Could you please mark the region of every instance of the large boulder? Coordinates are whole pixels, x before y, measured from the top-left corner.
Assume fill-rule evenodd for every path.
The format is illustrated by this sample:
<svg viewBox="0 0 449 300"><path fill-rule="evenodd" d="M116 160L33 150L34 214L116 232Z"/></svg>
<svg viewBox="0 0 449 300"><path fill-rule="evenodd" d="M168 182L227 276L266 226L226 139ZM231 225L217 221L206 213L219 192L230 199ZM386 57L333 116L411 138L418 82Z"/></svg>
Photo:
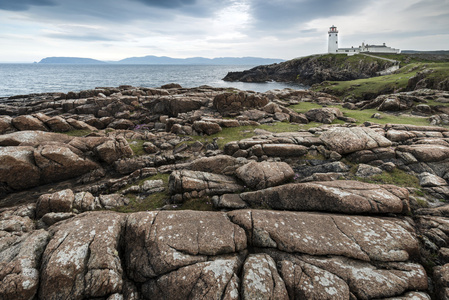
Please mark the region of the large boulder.
<svg viewBox="0 0 449 300"><path fill-rule="evenodd" d="M253 210L237 210L227 213L232 221L242 227L248 234L248 243L255 247L276 249L290 253L299 253L322 256L333 255L342 256L363 261L396 262L404 262L417 257L419 253L419 243L415 234L408 223L404 221L361 216L354 216L301 212Z"/></svg>
<svg viewBox="0 0 449 300"><path fill-rule="evenodd" d="M387 147L391 146L391 141L373 130L365 127L357 127L349 128L341 127L329 130L323 133L320 138L329 149L337 152L340 154L346 154L361 150L366 150L381 147Z"/></svg>
<svg viewBox="0 0 449 300"><path fill-rule="evenodd" d="M242 111L246 109L259 108L263 107L269 103L269 99L264 95L259 94L255 93L243 92L234 93L230 92L225 93L215 96L213 103L213 107L221 113L227 114L231 113L236 113Z"/></svg>
<svg viewBox="0 0 449 300"><path fill-rule="evenodd" d="M50 229L53 236L45 250L42 258L41 277L39 293L39 299L80 299L85 297L90 298L104 298L117 293L121 293L123 285L123 272L121 262L118 253L120 236L124 222L124 215L106 212L97 212L93 213L87 213L59 223Z"/></svg>
<svg viewBox="0 0 449 300"><path fill-rule="evenodd" d="M197 191L198 192L203 191L209 195L221 194L239 192L243 191L244 188L232 177L225 175L196 171L182 170L180 171L173 171L169 178L169 188L171 194L180 194L187 192Z"/></svg>
<svg viewBox="0 0 449 300"><path fill-rule="evenodd" d="M449 158L449 147L441 145L417 144L413 145L406 145L400 146L396 148L396 152L409 153L420 162L436 162L444 160Z"/></svg>
<svg viewBox="0 0 449 300"><path fill-rule="evenodd" d="M381 213L401 213L409 211L408 192L406 189L390 185L379 185L359 182L357 181L324 181L322 182L315 182L288 184L253 192L248 192L240 194L241 198L250 205L259 206L267 206L273 209L284 210L307 211L319 211L349 213L351 214L370 213L376 214Z"/></svg>
<svg viewBox="0 0 449 300"><path fill-rule="evenodd" d="M236 176L241 179L245 183L247 187L254 189L262 189L282 184L293 178L294 174L293 170L287 163L283 162L268 162L266 161L258 163L258 162L253 161L249 163L242 166L236 170Z"/></svg>
<svg viewBox="0 0 449 300"><path fill-rule="evenodd" d="M312 109L305 113L305 115L309 121L313 121L326 124L331 124L335 119L344 117L342 112L337 108L331 108L325 107L327 108L322 108Z"/></svg>
<svg viewBox="0 0 449 300"><path fill-rule="evenodd" d="M247 243L245 232L242 228L231 222L225 213L215 212L183 211L174 212L163 211L159 212L140 212L128 216L125 237L125 260L128 274L134 282L143 282L186 266L201 262L206 262L209 256L232 254L246 249Z"/></svg>
<svg viewBox="0 0 449 300"><path fill-rule="evenodd" d="M12 125L20 131L25 130L29 130L46 131L48 130L42 121L37 118L30 115L23 115L13 118L12 120Z"/></svg>
<svg viewBox="0 0 449 300"><path fill-rule="evenodd" d="M43 217L46 214L52 212L72 212L73 203L75 199L75 195L71 189L67 189L51 194L44 194L39 197L36 206L36 217L39 218Z"/></svg>
<svg viewBox="0 0 449 300"><path fill-rule="evenodd" d="M39 184L41 174L39 169L34 162L34 151L33 147L23 146L17 147L0 147L0 165L2 166L0 169L0 182L5 183L7 187L18 190L29 188Z"/></svg>
<svg viewBox="0 0 449 300"><path fill-rule="evenodd" d="M14 241L10 244L6 241L5 234L0 236L0 244L4 245L0 248L0 291L1 299L9 300L18 299L34 299L37 293L41 279L39 274L41 257L49 239L49 233L43 230L38 230L31 233L27 233L20 236L10 236ZM3 247L8 245L10 247Z"/></svg>

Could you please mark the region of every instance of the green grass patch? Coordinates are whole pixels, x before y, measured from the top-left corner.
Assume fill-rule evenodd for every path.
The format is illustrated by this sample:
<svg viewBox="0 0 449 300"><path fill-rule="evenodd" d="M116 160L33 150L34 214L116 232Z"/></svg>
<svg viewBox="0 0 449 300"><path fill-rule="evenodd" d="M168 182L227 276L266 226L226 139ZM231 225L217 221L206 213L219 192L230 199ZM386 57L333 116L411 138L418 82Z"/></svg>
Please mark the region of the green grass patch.
<svg viewBox="0 0 449 300"><path fill-rule="evenodd" d="M312 90L326 92L337 96L343 99L347 97L351 97L357 99L370 99L374 98L378 95L400 91L406 91L409 79L414 76L419 72L426 70L432 70L426 77L432 81L439 82L449 77L449 63L445 62L433 63L413 62L404 66L394 74L388 75L348 81L327 81L312 87Z"/></svg>
<svg viewBox="0 0 449 300"><path fill-rule="evenodd" d="M80 137L86 136L87 135L91 133L92 131L85 129L81 129L77 130L73 130L63 133L69 136Z"/></svg>
<svg viewBox="0 0 449 300"><path fill-rule="evenodd" d="M356 110L352 110L344 108L340 105L330 105L327 107L334 107L340 109L344 116L353 118L357 120L356 125L362 125L365 121L369 121L380 124L403 124L418 125L422 126L429 125L429 123L426 117L415 116L409 115L398 115L390 113L380 112L375 109ZM302 102L298 104L289 107L299 113L306 113L309 109L321 108L323 107L319 104L311 102ZM316 127L322 125L321 123L310 123L306 125L308 126L301 125L301 129L307 129L312 127ZM380 113L382 117L381 119L375 119L370 117L376 113ZM339 120L334 120L333 124L340 124L345 122Z"/></svg>
<svg viewBox="0 0 449 300"><path fill-rule="evenodd" d="M208 197L203 197L201 198L196 198L185 201L184 203L177 208L177 210L188 210L207 211L211 211L216 210L213 205L212 200Z"/></svg>
<svg viewBox="0 0 449 300"><path fill-rule="evenodd" d="M155 210L165 205L170 196L168 189L169 174L158 174L141 180L131 185L142 185L144 181L149 180L156 180L161 179L164 183L165 190L162 192L152 194L143 199L138 199L136 195L132 193L129 193L125 195L129 200L129 204L128 205L116 208L115 211L126 213L136 212L141 211ZM123 189L129 188L128 186Z"/></svg>
<svg viewBox="0 0 449 300"><path fill-rule="evenodd" d="M409 174L399 169L395 168L392 172L388 172L384 171L382 174L375 175L368 178L360 178L356 177L356 181L357 180L369 183L382 184L391 184L403 187L407 187L420 188L419 181L417 177Z"/></svg>
<svg viewBox="0 0 449 300"><path fill-rule="evenodd" d="M147 153L144 151L143 144L147 141L143 140L127 140L129 145L133 151L134 155L135 156L139 156L144 155Z"/></svg>

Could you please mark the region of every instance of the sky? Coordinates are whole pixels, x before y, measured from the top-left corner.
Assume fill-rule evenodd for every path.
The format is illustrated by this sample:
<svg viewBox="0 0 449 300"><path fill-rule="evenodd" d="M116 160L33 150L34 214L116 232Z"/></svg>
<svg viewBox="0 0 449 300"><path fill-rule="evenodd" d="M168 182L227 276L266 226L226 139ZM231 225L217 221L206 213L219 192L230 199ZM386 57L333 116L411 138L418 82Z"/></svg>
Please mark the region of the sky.
<svg viewBox="0 0 449 300"><path fill-rule="evenodd" d="M101 60L113 60L150 55L180 58L195 57L242 57L246 56L287 59L327 52L327 32L330 26L335 25L339 31L339 47L359 46L363 42L370 44L385 44L395 48L411 50L449 50L449 0L231 0L0 0L0 62L34 62L51 56L83 57Z"/></svg>

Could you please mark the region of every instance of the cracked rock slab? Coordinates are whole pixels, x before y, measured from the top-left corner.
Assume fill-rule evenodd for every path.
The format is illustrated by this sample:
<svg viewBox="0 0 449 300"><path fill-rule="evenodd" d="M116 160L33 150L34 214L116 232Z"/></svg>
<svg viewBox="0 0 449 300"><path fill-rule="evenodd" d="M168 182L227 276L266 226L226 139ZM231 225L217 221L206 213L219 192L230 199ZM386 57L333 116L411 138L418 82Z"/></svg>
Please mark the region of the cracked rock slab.
<svg viewBox="0 0 449 300"><path fill-rule="evenodd" d="M244 250L247 246L246 236L243 229L230 221L225 213L217 212L183 211L172 212L166 211L159 212L142 212L129 215L127 221L125 239L125 247L127 271L131 279L141 283L147 280L188 265L206 261L208 256L230 254Z"/></svg>
<svg viewBox="0 0 449 300"><path fill-rule="evenodd" d="M249 244L254 247L267 248L272 248L291 253L300 253L314 255L338 255L365 261L396 261L403 262L417 256L419 252L419 244L414 232L408 223L398 220L358 216L351 216L315 213L279 211L241 210L227 213L233 222L243 227L248 234Z"/></svg>
<svg viewBox="0 0 449 300"><path fill-rule="evenodd" d="M50 231L53 235L44 252L42 261L39 297L43 299L78 299L100 297L104 297L121 292L123 283L121 262L118 253L118 246L124 220L124 215L106 212L92 212L83 214L69 220L63 221L52 227Z"/></svg>
<svg viewBox="0 0 449 300"><path fill-rule="evenodd" d="M388 147L392 145L391 141L384 137L384 136L369 128L363 127L359 127L345 128L341 127L332 129L323 133L320 138L329 149L337 152L340 154L346 154L361 150L365 150L382 147Z"/></svg>
<svg viewBox="0 0 449 300"><path fill-rule="evenodd" d="M367 213L398 213L407 212L409 209L408 190L390 185L378 185L353 181L324 181L322 182L314 182L291 184L287 184L254 192L248 192L240 194L240 198L251 205L262 206L267 206L273 209L282 210L307 211L317 211L338 212L354 214Z"/></svg>

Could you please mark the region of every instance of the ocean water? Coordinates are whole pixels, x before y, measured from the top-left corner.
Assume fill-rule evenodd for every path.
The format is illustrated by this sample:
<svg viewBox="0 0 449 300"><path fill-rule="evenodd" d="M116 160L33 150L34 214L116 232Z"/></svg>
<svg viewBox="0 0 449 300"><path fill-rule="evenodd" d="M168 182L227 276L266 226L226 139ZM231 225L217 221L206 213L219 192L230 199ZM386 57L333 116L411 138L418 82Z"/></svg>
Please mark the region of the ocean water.
<svg viewBox="0 0 449 300"><path fill-rule="evenodd" d="M249 69L255 66L180 65L106 65L32 64L0 64L0 97L6 97L16 95L23 95L35 93L78 91L92 89L96 87L117 87L121 85L129 85L141 87L157 87L170 83L177 83L186 88L197 87L203 85L207 85L215 87L233 87L243 90L249 90L263 92L274 89L290 88L303 90L308 87L292 83L280 83L276 82L258 83L226 82L221 80L230 71L241 71Z"/></svg>

